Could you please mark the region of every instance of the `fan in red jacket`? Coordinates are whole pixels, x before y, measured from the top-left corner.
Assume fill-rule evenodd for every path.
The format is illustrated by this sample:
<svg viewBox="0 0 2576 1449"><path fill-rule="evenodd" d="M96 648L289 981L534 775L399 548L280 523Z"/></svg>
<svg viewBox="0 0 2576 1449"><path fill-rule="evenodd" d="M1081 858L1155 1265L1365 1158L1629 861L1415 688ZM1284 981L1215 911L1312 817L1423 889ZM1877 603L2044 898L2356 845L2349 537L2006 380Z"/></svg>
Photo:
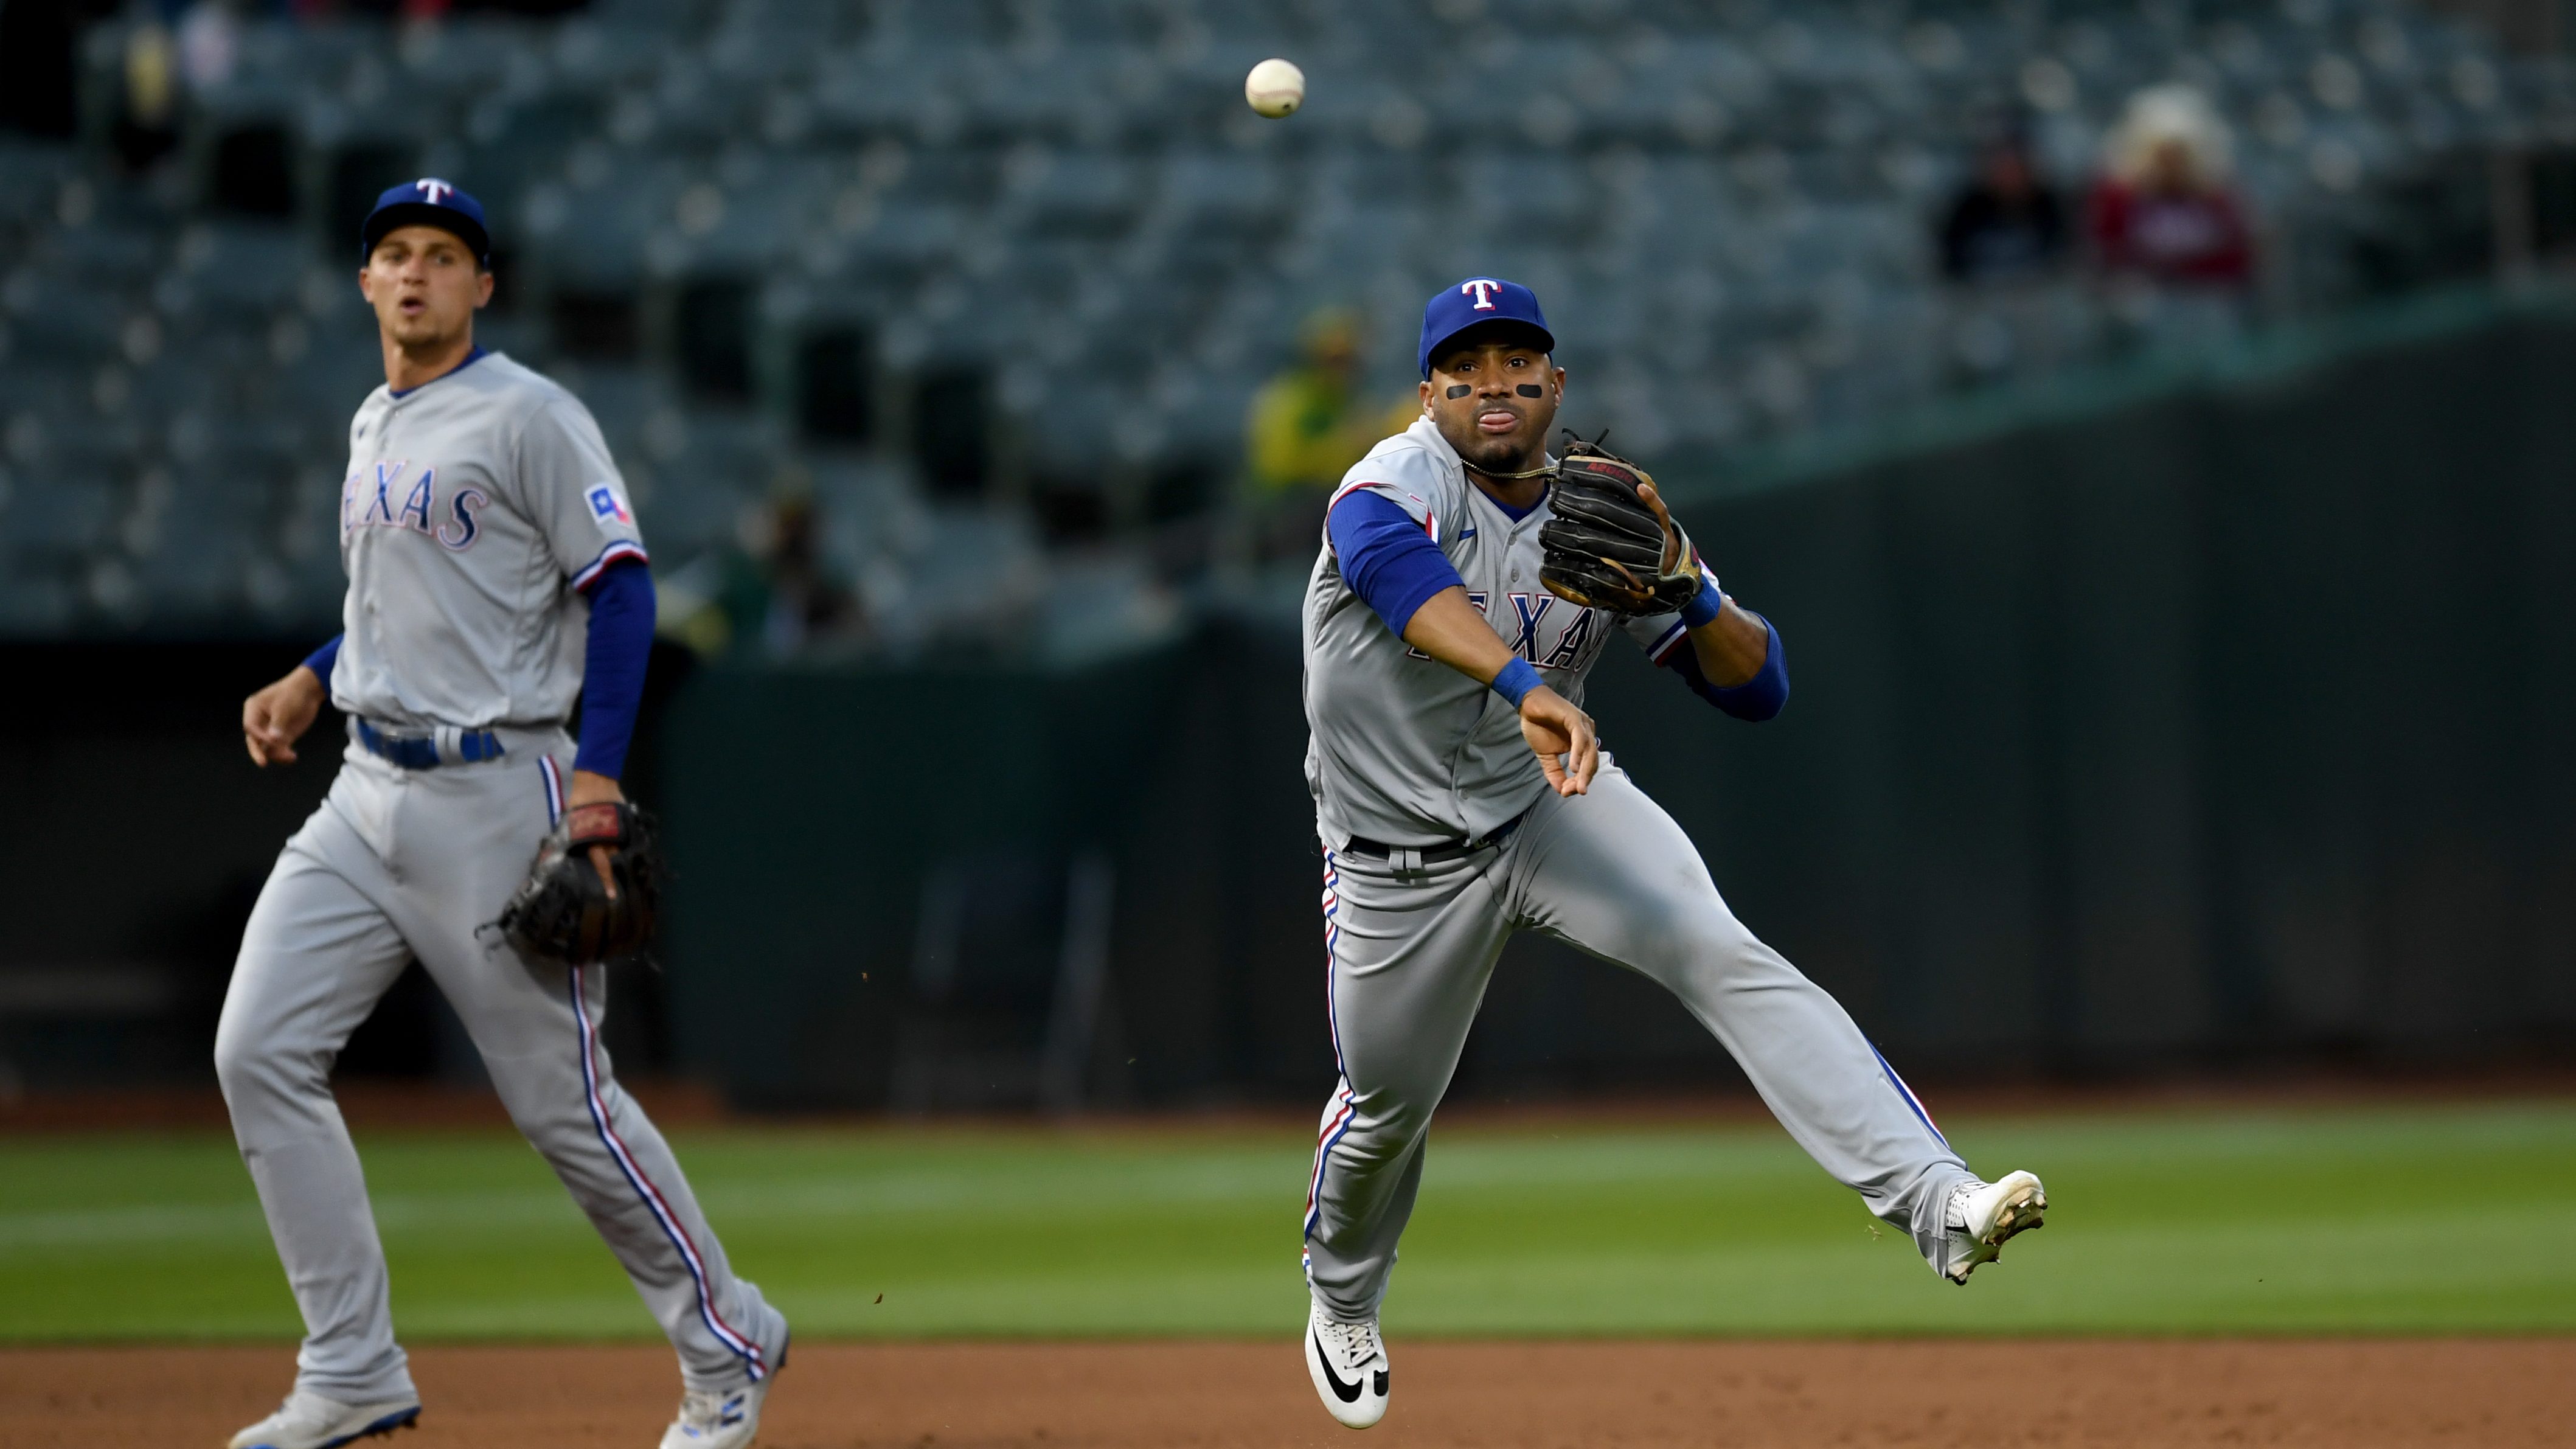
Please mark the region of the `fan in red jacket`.
<svg viewBox="0 0 2576 1449"><path fill-rule="evenodd" d="M2252 237L2241 204L2227 183L2230 147L2227 129L2198 93L2183 87L2157 87L2136 95L2109 145L2108 172L2095 186L2089 205L2089 230L2104 270L2170 283L2239 287L2250 278L2253 266Z"/></svg>

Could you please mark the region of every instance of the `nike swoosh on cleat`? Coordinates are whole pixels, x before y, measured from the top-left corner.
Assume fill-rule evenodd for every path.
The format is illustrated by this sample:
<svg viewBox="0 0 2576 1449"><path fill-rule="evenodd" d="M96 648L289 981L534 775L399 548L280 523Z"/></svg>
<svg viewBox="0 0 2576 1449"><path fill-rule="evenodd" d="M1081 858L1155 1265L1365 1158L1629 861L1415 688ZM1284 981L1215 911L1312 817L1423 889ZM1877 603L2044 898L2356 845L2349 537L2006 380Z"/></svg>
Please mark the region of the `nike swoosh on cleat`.
<svg viewBox="0 0 2576 1449"><path fill-rule="evenodd" d="M1323 1366L1323 1371L1337 1398L1344 1403L1354 1403L1364 1388L1364 1380L1356 1380L1345 1384L1332 1369L1330 1356L1324 1351L1319 1338L1310 1331L1310 1337L1314 1338L1318 1362Z"/></svg>

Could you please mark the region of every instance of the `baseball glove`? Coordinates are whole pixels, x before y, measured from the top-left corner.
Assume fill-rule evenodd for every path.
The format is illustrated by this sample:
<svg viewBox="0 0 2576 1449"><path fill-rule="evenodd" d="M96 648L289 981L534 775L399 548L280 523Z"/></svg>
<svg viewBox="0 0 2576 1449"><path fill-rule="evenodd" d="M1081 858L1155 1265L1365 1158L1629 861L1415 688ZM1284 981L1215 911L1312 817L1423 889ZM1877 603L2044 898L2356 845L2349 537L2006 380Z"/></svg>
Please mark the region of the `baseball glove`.
<svg viewBox="0 0 2576 1449"><path fill-rule="evenodd" d="M619 800L572 807L542 843L533 867L497 923L512 942L529 955L570 965L588 965L633 954L645 945L656 921L661 864L649 818L631 804ZM606 846L617 895L611 899L591 856L591 846Z"/></svg>
<svg viewBox="0 0 2576 1449"><path fill-rule="evenodd" d="M1642 468L1568 432L1549 499L1552 515L1539 532L1543 552L1541 580L1551 592L1576 604L1626 615L1648 615L1679 610L1699 592L1702 583L1693 548L1677 522L1640 495L1639 486L1653 481Z"/></svg>

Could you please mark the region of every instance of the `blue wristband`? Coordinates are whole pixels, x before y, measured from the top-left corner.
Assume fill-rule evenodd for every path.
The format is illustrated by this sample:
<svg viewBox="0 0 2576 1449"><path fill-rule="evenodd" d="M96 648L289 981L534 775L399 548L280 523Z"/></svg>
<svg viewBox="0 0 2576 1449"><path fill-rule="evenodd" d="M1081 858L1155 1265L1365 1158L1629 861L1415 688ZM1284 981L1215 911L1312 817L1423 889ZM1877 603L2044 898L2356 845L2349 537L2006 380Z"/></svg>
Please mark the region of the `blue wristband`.
<svg viewBox="0 0 2576 1449"><path fill-rule="evenodd" d="M310 668L324 684L327 692L336 664L336 660L345 638L345 634L338 634L311 653L303 662L303 667Z"/></svg>
<svg viewBox="0 0 2576 1449"><path fill-rule="evenodd" d="M1703 565L1701 569L1702 589L1680 612L1680 618L1685 627L1696 629L1716 619L1722 610L1725 598L1714 576Z"/></svg>
<svg viewBox="0 0 2576 1449"><path fill-rule="evenodd" d="M1543 681L1536 668L1525 658L1515 657L1498 674L1490 687L1517 711L1525 697L1533 690L1542 686Z"/></svg>

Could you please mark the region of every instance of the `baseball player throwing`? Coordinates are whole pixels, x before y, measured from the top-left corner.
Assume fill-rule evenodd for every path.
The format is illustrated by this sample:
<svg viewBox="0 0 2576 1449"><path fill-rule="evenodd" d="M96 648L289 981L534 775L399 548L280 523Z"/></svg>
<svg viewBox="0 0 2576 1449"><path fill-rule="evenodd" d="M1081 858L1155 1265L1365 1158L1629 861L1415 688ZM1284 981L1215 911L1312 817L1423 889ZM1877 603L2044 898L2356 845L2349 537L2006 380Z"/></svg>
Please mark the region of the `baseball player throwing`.
<svg viewBox="0 0 2576 1449"><path fill-rule="evenodd" d="M1323 1115L1303 1227L1311 1309L1303 1349L1318 1396L1341 1424L1364 1429L1384 1416L1391 1382L1378 1311L1423 1171L1426 1135L1502 946L1515 930L1543 931L1669 988L1731 1052L1796 1141L1879 1215L1909 1233L1934 1270L1962 1283L2013 1234L2039 1225L2046 1201L2039 1179L2019 1171L1991 1184L1972 1176L1914 1097L1840 1006L1734 918L1687 836L1599 747L1581 686L1612 631L1623 631L1719 710L1756 722L1776 715L1789 691L1778 631L1725 596L1639 469L1583 443L1552 459L1545 444L1566 384L1536 297L1509 281L1472 277L1428 302L1419 349L1423 416L1350 469L1331 506L1303 618L1309 781L1324 851L1329 1023L1341 1075Z"/></svg>
<svg viewBox="0 0 2576 1449"><path fill-rule="evenodd" d="M232 1449L321 1449L414 1422L421 1407L390 1320L387 1271L355 1151L327 1081L335 1055L411 958L420 960L465 1023L512 1118L589 1215L678 1350L685 1392L664 1449L734 1449L751 1441L771 1375L785 1364L789 1326L754 1285L735 1276L665 1141L615 1081L598 1035L607 986L596 948L638 935L631 914L652 891L638 826L618 787L653 631L654 599L645 550L618 471L588 410L556 383L473 342L473 316L493 292L483 208L447 182L428 179L386 191L363 225L361 287L379 323L387 382L357 409L340 506L346 631L244 704L243 733L255 764L292 760L326 693L350 720L346 757L325 801L286 846L251 915L219 1023L215 1061L240 1146L307 1327L294 1390L275 1414L233 1437ZM537 886L568 879L591 894L560 911L528 911ZM533 946L555 928L571 946L556 960ZM578 746L564 730L577 693L584 703Z"/></svg>

